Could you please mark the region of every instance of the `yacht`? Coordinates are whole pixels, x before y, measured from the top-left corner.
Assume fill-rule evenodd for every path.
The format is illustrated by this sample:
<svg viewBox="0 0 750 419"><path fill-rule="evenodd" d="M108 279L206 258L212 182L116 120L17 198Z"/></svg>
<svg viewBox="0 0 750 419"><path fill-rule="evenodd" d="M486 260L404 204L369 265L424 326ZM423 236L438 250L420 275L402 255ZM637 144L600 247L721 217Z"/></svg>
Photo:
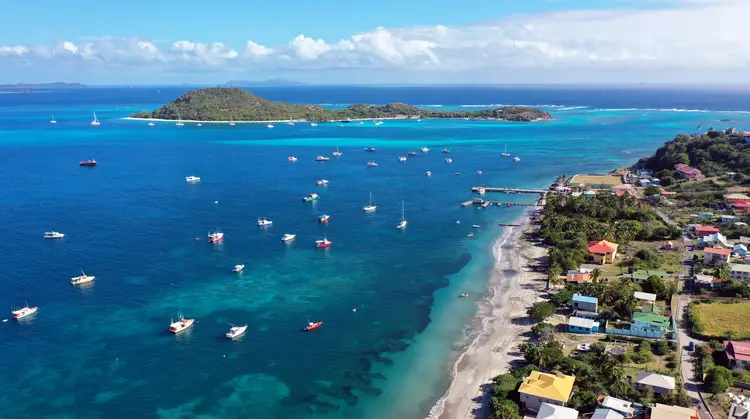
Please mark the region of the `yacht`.
<svg viewBox="0 0 750 419"><path fill-rule="evenodd" d="M330 219L330 215L326 214L322 214L324 215L319 216L319 223L328 223L329 219Z"/></svg>
<svg viewBox="0 0 750 419"><path fill-rule="evenodd" d="M171 322L169 328L170 332L176 334L181 332L187 329L193 325L195 319L185 319L182 313L178 313L178 320L175 322Z"/></svg>
<svg viewBox="0 0 750 419"><path fill-rule="evenodd" d="M325 238L325 236L323 240L316 240L316 242L315 243L317 248L326 248L331 247L333 243Z"/></svg>
<svg viewBox="0 0 750 419"><path fill-rule="evenodd" d="M399 159L400 162L405 162L407 161L407 157L405 156L400 156Z"/></svg>
<svg viewBox="0 0 750 419"><path fill-rule="evenodd" d="M52 119L49 121L51 125L52 124L56 124L57 122L55 118L54 113L52 115Z"/></svg>
<svg viewBox="0 0 750 419"><path fill-rule="evenodd" d="M155 126L155 123L154 122L150 122L149 121L148 126Z"/></svg>
<svg viewBox="0 0 750 419"><path fill-rule="evenodd" d="M232 325L229 332L226 333L225 336L230 339L233 339L243 334L244 334L248 327L248 325L240 326L236 326Z"/></svg>
<svg viewBox="0 0 750 419"><path fill-rule="evenodd" d="M442 150L441 153L448 154L446 153L450 153L449 149L446 148Z"/></svg>
<svg viewBox="0 0 750 419"><path fill-rule="evenodd" d="M508 153L507 150L507 145L506 143L504 150L501 154L502 157L507 157L511 156L511 153Z"/></svg>
<svg viewBox="0 0 750 419"><path fill-rule="evenodd" d="M452 159L450 158L446 158L445 161L447 163L452 163Z"/></svg>
<svg viewBox="0 0 750 419"><path fill-rule="evenodd" d="M428 177L430 177L432 175L431 171L426 171L425 175Z"/></svg>
<svg viewBox="0 0 750 419"><path fill-rule="evenodd" d="M290 162L294 162L298 161L298 158L294 156L290 156L289 158L288 156L288 161Z"/></svg>
<svg viewBox="0 0 750 419"><path fill-rule="evenodd" d="M367 164L368 167L376 167L379 165L374 161L369 161Z"/></svg>
<svg viewBox="0 0 750 419"><path fill-rule="evenodd" d="M513 162L520 162L520 157L517 156L513 158Z"/></svg>
<svg viewBox="0 0 750 419"><path fill-rule="evenodd" d="M319 180L315 183L319 186L325 186L329 184L329 181L325 179L320 179L322 180Z"/></svg>
<svg viewBox="0 0 750 419"><path fill-rule="evenodd" d="M232 270L232 272L238 273L242 271L246 265L240 264L237 265L236 264Z"/></svg>
<svg viewBox="0 0 750 419"><path fill-rule="evenodd" d="M287 233L288 234L284 234L281 239L284 242L289 242L295 239L296 237L296 235Z"/></svg>
<svg viewBox="0 0 750 419"><path fill-rule="evenodd" d="M364 206L363 207L363 211L366 212L375 212L377 208L374 201L372 194L372 192L370 192L369 197L369 204Z"/></svg>
<svg viewBox="0 0 750 419"><path fill-rule="evenodd" d="M416 152L412 151L407 153L409 157L410 156L416 156L417 154Z"/></svg>
<svg viewBox="0 0 750 419"><path fill-rule="evenodd" d="M424 148L421 148L421 152L424 153L428 152L430 150L426 147L422 147Z"/></svg>
<svg viewBox="0 0 750 419"><path fill-rule="evenodd" d="M189 183L200 182L200 177L194 176L188 176L184 179Z"/></svg>
<svg viewBox="0 0 750 419"><path fill-rule="evenodd" d="M337 145L336 150L336 151L331 154L335 157L340 157L343 153L342 154L339 150L339 148Z"/></svg>
<svg viewBox="0 0 750 419"><path fill-rule="evenodd" d="M269 124L268 123L267 128L271 129L269 128L274 128L274 125L273 124Z"/></svg>
<svg viewBox="0 0 750 419"><path fill-rule="evenodd" d="M79 285L87 283L89 283L95 280L97 278L94 276L89 276L87 275L81 270L82 275L80 276L75 277L71 278L71 284L74 285Z"/></svg>
<svg viewBox="0 0 750 419"><path fill-rule="evenodd" d="M316 159L316 161L322 162L323 161L329 161L330 159L329 157L319 156L317 156Z"/></svg>
<svg viewBox="0 0 750 419"><path fill-rule="evenodd" d="M79 162L79 166L88 166L93 167L97 165L97 163L95 159L89 159L91 160L81 161Z"/></svg>
<svg viewBox="0 0 750 419"><path fill-rule="evenodd" d="M181 120L181 117L179 113L178 114L178 123L177 121L176 126L184 126L184 124Z"/></svg>
<svg viewBox="0 0 750 419"><path fill-rule="evenodd" d="M212 233L208 232L208 242L211 243L217 243L223 239L225 234L224 233L217 230L216 232Z"/></svg>
<svg viewBox="0 0 750 419"><path fill-rule="evenodd" d="M64 238L65 234L54 231L50 231L52 232L45 232L44 234L44 238L47 239L60 239Z"/></svg>
<svg viewBox="0 0 750 419"><path fill-rule="evenodd" d="M268 220L264 217L260 218L259 217L257 222L259 227L264 227L269 226L273 224L273 221L269 220Z"/></svg>
<svg viewBox="0 0 750 419"><path fill-rule="evenodd" d="M308 202L313 201L318 199L319 197L316 193L312 193L302 199L304 202Z"/></svg>
<svg viewBox="0 0 750 419"><path fill-rule="evenodd" d="M309 125L312 127L317 127L318 125L318 124L314 122Z"/></svg>
<svg viewBox="0 0 750 419"><path fill-rule="evenodd" d="M92 122L91 123L92 126L99 126L100 124L100 123L97 117L95 112L93 112L93 116L94 118Z"/></svg>
<svg viewBox="0 0 750 419"><path fill-rule="evenodd" d="M309 322L308 320L308 324L305 328L304 331L308 331L307 332L320 328L323 324L323 322Z"/></svg>
<svg viewBox="0 0 750 419"><path fill-rule="evenodd" d="M402 201L402 218L401 222L397 225L397 229L404 229L407 225L407 221L405 220L405 216L404 201Z"/></svg>
<svg viewBox="0 0 750 419"><path fill-rule="evenodd" d="M17 319L20 319L36 313L38 309L38 307L29 307L27 303L23 308L17 310L13 310L12 313L13 317Z"/></svg>

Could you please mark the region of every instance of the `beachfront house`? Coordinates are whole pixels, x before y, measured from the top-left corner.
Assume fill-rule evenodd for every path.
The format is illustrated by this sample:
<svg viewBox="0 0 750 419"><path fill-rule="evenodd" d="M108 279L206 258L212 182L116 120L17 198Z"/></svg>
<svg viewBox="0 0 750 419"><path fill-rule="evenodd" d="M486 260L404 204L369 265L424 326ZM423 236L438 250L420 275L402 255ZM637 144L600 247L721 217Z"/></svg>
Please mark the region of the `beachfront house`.
<svg viewBox="0 0 750 419"><path fill-rule="evenodd" d="M665 333L674 331L674 326L672 318L648 312L642 312L634 312L632 316L632 328L639 329L645 331L656 331Z"/></svg>
<svg viewBox="0 0 750 419"><path fill-rule="evenodd" d="M638 180L638 185L642 187L646 187L651 185L651 180L647 178L642 178Z"/></svg>
<svg viewBox="0 0 750 419"><path fill-rule="evenodd" d="M550 374L537 371L532 371L523 381L518 389L520 401L523 409L538 412L543 403L560 406L566 405L572 393L575 377L561 374Z"/></svg>
<svg viewBox="0 0 750 419"><path fill-rule="evenodd" d="M729 264L730 270L729 275L730 279L734 280L738 280L750 283L750 265L746 264Z"/></svg>
<svg viewBox="0 0 750 419"><path fill-rule="evenodd" d="M697 169L681 163L675 165L676 177L689 180L698 180L703 178L701 171Z"/></svg>
<svg viewBox="0 0 750 419"><path fill-rule="evenodd" d="M568 323L568 327L567 329L569 333L574 333L589 334L594 333L599 331L599 322L595 320L587 318L577 317L570 317Z"/></svg>
<svg viewBox="0 0 750 419"><path fill-rule="evenodd" d="M728 263L730 257L732 253L732 249L720 248L705 248L704 251L704 255L703 266L715 266L724 263Z"/></svg>
<svg viewBox="0 0 750 419"><path fill-rule="evenodd" d="M603 240L597 241L589 242L587 249L588 251L588 257L593 263L604 264L613 264L617 254L618 244Z"/></svg>
<svg viewBox="0 0 750 419"><path fill-rule="evenodd" d="M612 410L621 414L629 418L633 417L635 412L635 408L633 407L633 403L628 401L609 396L601 395L603 396L599 396L597 400L599 405L604 409L608 410Z"/></svg>
<svg viewBox="0 0 750 419"><path fill-rule="evenodd" d="M750 364L750 343L728 340L724 342L725 353L731 366L740 366L744 367Z"/></svg>
<svg viewBox="0 0 750 419"><path fill-rule="evenodd" d="M720 231L717 227L704 225L697 225L693 228L697 237L704 237L712 235L716 233L719 233Z"/></svg>
<svg viewBox="0 0 750 419"><path fill-rule="evenodd" d="M675 377L667 376L650 372L638 372L636 380L638 390L646 389L646 388L650 389L655 393L662 394L672 392L676 387Z"/></svg>
<svg viewBox="0 0 750 419"><path fill-rule="evenodd" d="M646 418L651 419L699 419L699 416L697 412L694 408L689 408L667 405L657 403L653 405L649 405Z"/></svg>
<svg viewBox="0 0 750 419"><path fill-rule="evenodd" d="M577 284L587 283L591 282L591 274L587 271L583 269L577 271L573 270L569 271L566 276L566 282L571 283L579 283Z"/></svg>
<svg viewBox="0 0 750 419"><path fill-rule="evenodd" d="M596 297L585 296L578 294L574 294L572 298L571 303L573 310L579 310L591 312L598 312L598 298Z"/></svg>
<svg viewBox="0 0 750 419"><path fill-rule="evenodd" d="M536 419L577 419L579 414L577 410L570 408L562 406L555 405L547 403L543 403L540 408L536 416Z"/></svg>

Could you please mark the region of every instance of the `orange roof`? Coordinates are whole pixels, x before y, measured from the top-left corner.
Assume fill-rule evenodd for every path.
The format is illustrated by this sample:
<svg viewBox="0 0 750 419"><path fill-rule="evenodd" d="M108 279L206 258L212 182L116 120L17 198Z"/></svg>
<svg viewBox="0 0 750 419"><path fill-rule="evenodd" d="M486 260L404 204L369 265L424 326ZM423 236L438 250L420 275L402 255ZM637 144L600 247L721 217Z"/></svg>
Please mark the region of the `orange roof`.
<svg viewBox="0 0 750 419"><path fill-rule="evenodd" d="M569 282L580 283L584 283L591 282L590 273L578 273L576 274L568 274L566 277L566 281Z"/></svg>
<svg viewBox="0 0 750 419"><path fill-rule="evenodd" d="M731 255L732 251L732 249L717 248L705 248L703 253L717 254L727 256L727 255Z"/></svg>
<svg viewBox="0 0 750 419"><path fill-rule="evenodd" d="M695 231L698 232L719 232L720 230L716 227L712 226L700 225L695 227Z"/></svg>
<svg viewBox="0 0 750 419"><path fill-rule="evenodd" d="M615 191L616 196L621 197L626 194L631 196L635 196L631 190L627 189L620 189Z"/></svg>
<svg viewBox="0 0 750 419"><path fill-rule="evenodd" d="M598 241L589 242L588 246L588 250L590 253L601 254L605 254L617 252L618 244L606 241L607 240L602 240Z"/></svg>

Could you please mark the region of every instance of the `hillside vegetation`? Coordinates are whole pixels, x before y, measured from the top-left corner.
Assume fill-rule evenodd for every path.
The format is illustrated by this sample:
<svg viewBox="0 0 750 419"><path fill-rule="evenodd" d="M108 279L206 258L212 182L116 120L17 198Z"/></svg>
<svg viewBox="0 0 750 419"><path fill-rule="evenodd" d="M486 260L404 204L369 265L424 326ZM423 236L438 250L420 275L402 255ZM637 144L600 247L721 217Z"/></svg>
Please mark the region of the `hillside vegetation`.
<svg viewBox="0 0 750 419"><path fill-rule="evenodd" d="M473 111L450 111L424 110L402 103L393 103L381 106L362 104L356 104L343 109L332 110L319 106L283 103L270 101L259 97L245 90L237 88L206 88L188 92L166 105L152 112L145 111L131 115L135 118L150 118L176 120L180 118L184 120L219 121L257 121L290 120L324 121L354 119L397 118L419 117L426 118L482 118L526 122L551 119L550 114L538 109L519 106L510 106L491 110Z"/></svg>
<svg viewBox="0 0 750 419"><path fill-rule="evenodd" d="M658 149L655 155L641 162L645 167L657 172L664 170L672 172L675 164L682 163L697 168L707 177L721 175L727 172L733 172L749 174L750 166L750 144L745 142L742 135L736 134L728 135L721 131L710 131L701 135L687 135L681 134Z"/></svg>

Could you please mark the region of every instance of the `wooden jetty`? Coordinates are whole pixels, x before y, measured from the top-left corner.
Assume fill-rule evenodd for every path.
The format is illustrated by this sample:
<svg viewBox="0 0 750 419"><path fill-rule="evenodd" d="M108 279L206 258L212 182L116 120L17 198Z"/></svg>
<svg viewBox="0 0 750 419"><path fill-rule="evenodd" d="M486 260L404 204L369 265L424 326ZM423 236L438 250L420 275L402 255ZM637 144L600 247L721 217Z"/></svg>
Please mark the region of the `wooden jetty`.
<svg viewBox="0 0 750 419"><path fill-rule="evenodd" d="M522 193L545 194L551 191L548 190L536 189L513 188L509 188L503 187L504 188L488 187L476 186L472 188L472 192L479 193L482 191L487 192L497 192L513 194L514 193Z"/></svg>
<svg viewBox="0 0 750 419"><path fill-rule="evenodd" d="M488 200L480 199L473 199L475 200L466 201L460 204L463 207L467 207L473 205L479 205L480 208L486 208L490 206L515 207L521 206L522 207L532 207L539 206L539 203L532 203L510 202L505 202Z"/></svg>

